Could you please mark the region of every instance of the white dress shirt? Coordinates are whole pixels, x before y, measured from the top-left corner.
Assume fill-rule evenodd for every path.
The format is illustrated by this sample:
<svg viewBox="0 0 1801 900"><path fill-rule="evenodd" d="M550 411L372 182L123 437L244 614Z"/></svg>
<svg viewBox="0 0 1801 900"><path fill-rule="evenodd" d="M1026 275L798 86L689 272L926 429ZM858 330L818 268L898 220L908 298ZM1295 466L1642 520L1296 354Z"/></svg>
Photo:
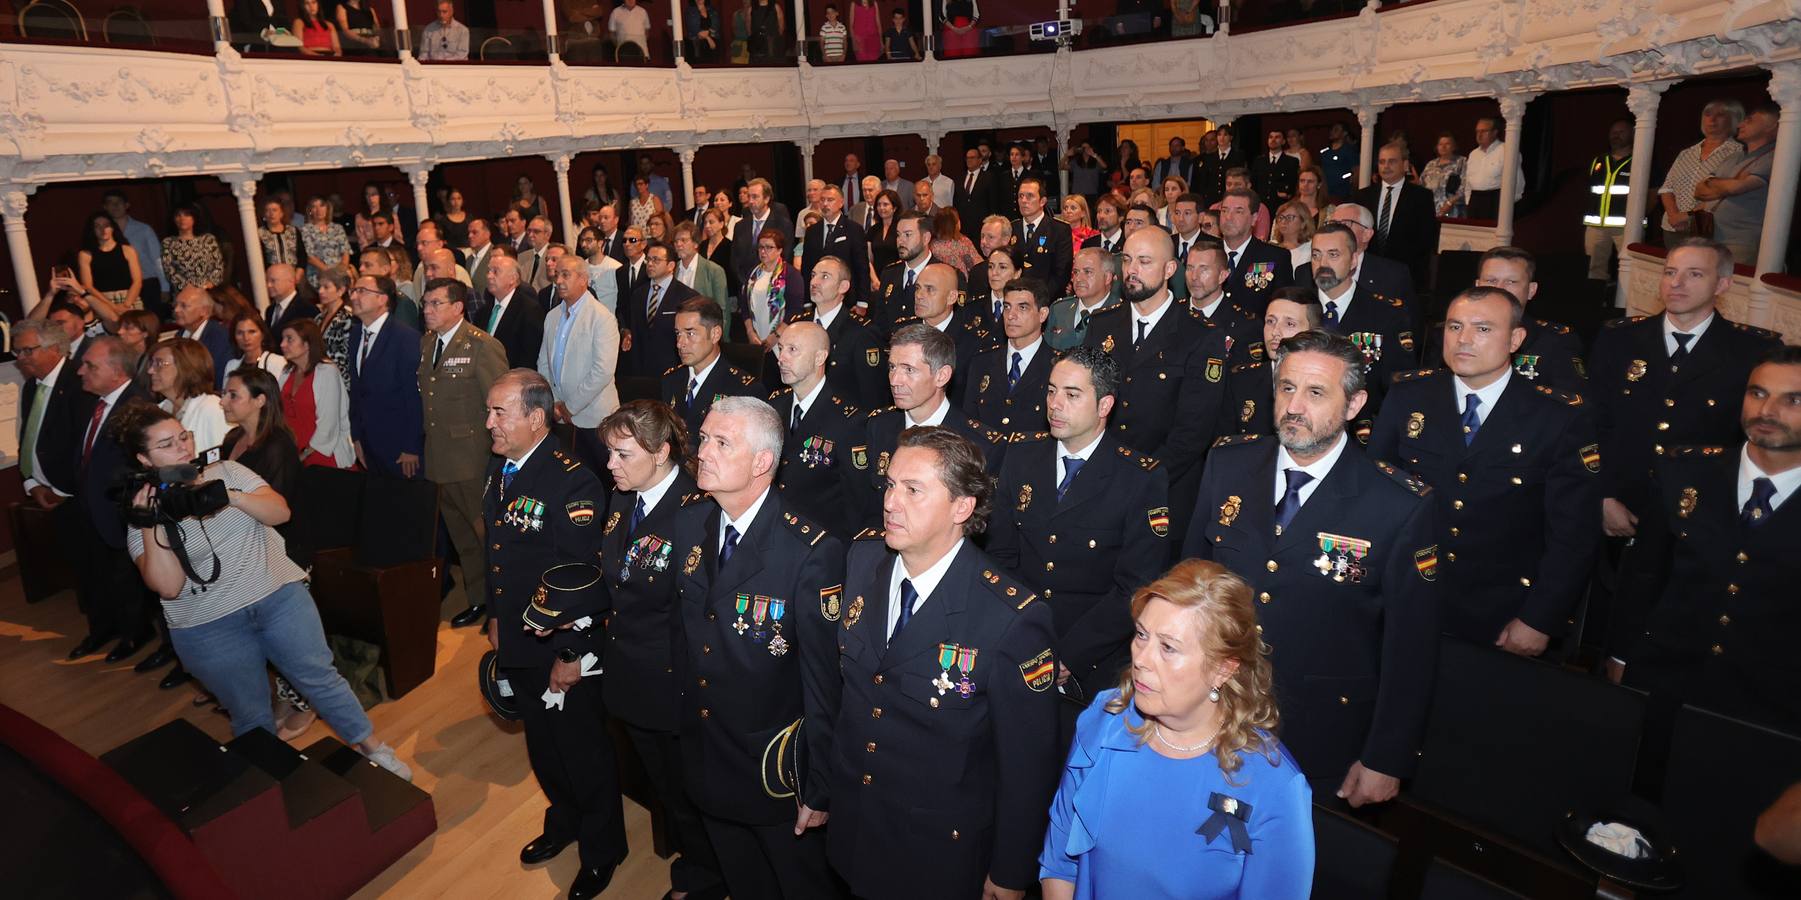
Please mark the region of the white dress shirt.
<svg viewBox="0 0 1801 900"><path fill-rule="evenodd" d="M1307 466L1298 465L1285 448L1279 447L1276 460L1272 502L1278 506L1287 490L1286 469L1297 468L1313 476L1298 492L1299 503L1303 506L1337 462L1347 445L1347 436L1342 432L1333 448L1320 458Z"/></svg>
<svg viewBox="0 0 1801 900"><path fill-rule="evenodd" d="M722 549L725 541L725 529L728 525L736 531L740 541L742 541L765 501L769 495L770 490L767 486L758 497L738 518L734 519L721 508L719 515L721 524L716 550Z"/></svg>
<svg viewBox="0 0 1801 900"><path fill-rule="evenodd" d="M1461 377L1453 375L1455 406L1460 415L1466 405L1468 395L1473 394L1479 399L1476 413L1479 426L1484 423L1503 394L1512 377L1512 369L1511 365L1503 369L1501 377L1484 388L1479 389L1471 388Z"/></svg>
<svg viewBox="0 0 1801 900"><path fill-rule="evenodd" d="M1464 179L1463 197L1467 203L1471 191L1496 190L1500 188L1502 175L1508 156L1508 146L1506 141L1498 140L1491 143L1487 150L1478 146L1471 149L1467 158ZM1523 195L1524 180L1523 169L1516 165L1516 176L1514 188L1514 200L1519 200Z"/></svg>
<svg viewBox="0 0 1801 900"><path fill-rule="evenodd" d="M1772 513L1801 486L1801 467L1793 468L1781 473L1773 475L1765 472L1751 460L1746 446L1741 446L1740 461L1737 485L1737 508L1741 511L1751 498L1754 480L1761 477L1772 479L1775 490L1769 502Z"/></svg>
<svg viewBox="0 0 1801 900"><path fill-rule="evenodd" d="M1173 305L1173 297L1165 290L1162 294L1164 301L1156 310L1147 315L1140 313L1136 304L1130 304L1133 318L1133 325L1129 338L1135 341L1141 331L1147 337L1154 332L1161 320ZM1140 329L1139 323L1146 323L1144 328Z"/></svg>
<svg viewBox="0 0 1801 900"><path fill-rule="evenodd" d="M1065 476L1066 465L1065 460L1072 457L1081 460L1084 464L1088 462L1104 435L1104 431L1097 430L1096 436L1084 447L1075 451L1070 451L1067 446L1059 442L1056 464L1056 483L1061 485Z"/></svg>
<svg viewBox="0 0 1801 900"><path fill-rule="evenodd" d="M899 619L900 609L901 583L903 579L910 581L916 593L916 598L911 611L915 613L926 603L953 563L966 540L960 537L957 542L938 560L921 573L914 574L907 570L904 559L897 558L891 574L889 589L889 599L885 632L891 640Z"/></svg>
<svg viewBox="0 0 1801 900"><path fill-rule="evenodd" d="M646 517L654 510L673 484L680 467L672 466L669 472L656 484L639 492L638 498L644 505Z"/></svg>
<svg viewBox="0 0 1801 900"><path fill-rule="evenodd" d="M927 426L937 426L942 424L950 411L951 405L947 397L941 397L941 401L938 407L933 412L923 419L915 419L912 411L905 412L904 417L908 427Z"/></svg>

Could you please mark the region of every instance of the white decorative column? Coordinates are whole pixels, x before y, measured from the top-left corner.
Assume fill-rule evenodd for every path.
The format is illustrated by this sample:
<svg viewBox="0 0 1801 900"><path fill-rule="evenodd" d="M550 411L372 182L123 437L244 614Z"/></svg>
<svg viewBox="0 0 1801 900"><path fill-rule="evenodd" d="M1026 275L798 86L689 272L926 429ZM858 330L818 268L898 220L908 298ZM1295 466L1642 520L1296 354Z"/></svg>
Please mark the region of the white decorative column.
<svg viewBox="0 0 1801 900"><path fill-rule="evenodd" d="M804 0L794 0L792 17L793 21L793 27L792 32L795 36L795 52L797 60L806 60L807 56L805 49L808 32L806 26L806 20ZM848 17L844 20L848 22Z"/></svg>
<svg viewBox="0 0 1801 900"><path fill-rule="evenodd" d="M671 22L674 45L673 51L675 60L681 60L683 43L685 35L682 8L685 4L678 2L671 2Z"/></svg>
<svg viewBox="0 0 1801 900"><path fill-rule="evenodd" d="M215 53L219 53L230 46L230 28L224 7L223 0L206 0L210 36L212 40Z"/></svg>
<svg viewBox="0 0 1801 900"><path fill-rule="evenodd" d="M1795 204L1797 180L1801 173L1801 66L1794 62L1784 62L1771 67L1772 76L1767 88L1770 97L1783 111L1775 143L1756 272L1758 276L1783 272Z"/></svg>
<svg viewBox="0 0 1801 900"><path fill-rule="evenodd" d="M1070 173L1066 163L1070 149L1069 145L1073 130L1067 125L1058 124L1053 127L1056 141L1057 155L1057 169L1059 176L1059 197L1068 197Z"/></svg>
<svg viewBox="0 0 1801 900"><path fill-rule="evenodd" d="M1629 280L1625 275L1630 263L1625 248L1646 238L1646 212L1655 208L1650 202L1655 180L1649 167L1654 151L1658 112L1662 93L1669 88L1670 82L1649 82L1628 86L1627 107L1634 118L1633 161L1635 170L1630 180L1625 213L1625 223L1620 256L1621 272L1616 285L1615 307L1626 308Z"/></svg>
<svg viewBox="0 0 1801 900"><path fill-rule="evenodd" d="M406 175L412 188L416 217L415 225L421 225L429 219L429 194L427 188L433 166L427 162L413 165L399 167Z"/></svg>
<svg viewBox="0 0 1801 900"><path fill-rule="evenodd" d="M920 26L920 33L922 37L922 50L925 59L936 59L936 37L933 4L929 0L921 3L923 17Z"/></svg>
<svg viewBox="0 0 1801 900"><path fill-rule="evenodd" d="M1360 127L1359 151L1360 151L1357 182L1353 190L1360 189L1370 183L1374 169L1376 131L1377 119L1382 108L1372 104L1362 104L1355 111ZM1236 145L1238 136L1235 132L1234 137Z"/></svg>
<svg viewBox="0 0 1801 900"><path fill-rule="evenodd" d="M940 149L944 136L944 132L940 131L930 131L921 133L926 145L928 155L940 155Z"/></svg>
<svg viewBox="0 0 1801 900"><path fill-rule="evenodd" d="M693 145L686 145L678 148L684 194L685 199L683 203L690 202L694 194L695 182L693 168L697 155L697 147Z"/></svg>
<svg viewBox="0 0 1801 900"><path fill-rule="evenodd" d="M814 180L814 155L819 143L810 136L804 139L793 141L800 150L802 156L803 174L803 182Z"/></svg>
<svg viewBox="0 0 1801 900"><path fill-rule="evenodd" d="M572 156L567 153L546 154L546 159L550 161L554 169L557 192L560 207L563 240L573 251L576 241L575 215L572 208L569 175Z"/></svg>
<svg viewBox="0 0 1801 900"><path fill-rule="evenodd" d="M1512 245L1514 236L1514 196L1519 187L1516 183L1520 174L1521 149L1519 139L1524 111L1527 104L1535 95L1529 94L1509 94L1499 98L1500 110L1504 121L1506 154L1502 171L1495 237L1499 245Z"/></svg>
<svg viewBox="0 0 1801 900"><path fill-rule="evenodd" d="M30 195L35 192L36 184L14 184L6 187L0 198L3 202L4 230L23 314L29 315L41 300L26 227L26 214Z"/></svg>
<svg viewBox="0 0 1801 900"><path fill-rule="evenodd" d="M556 0L542 0L542 11L546 32L546 44L549 60L553 63L558 62L560 55L560 41L558 35L558 17Z"/></svg>
<svg viewBox="0 0 1801 900"><path fill-rule="evenodd" d="M412 39L408 22L405 0L392 0L392 25L395 35L395 46L402 60L412 57Z"/></svg>
<svg viewBox="0 0 1801 900"><path fill-rule="evenodd" d="M260 241L255 199L259 182L257 176L252 174L223 176L224 181L230 185L237 204L243 236L243 244L254 303L259 312L267 310L269 299L266 284L265 262Z"/></svg>

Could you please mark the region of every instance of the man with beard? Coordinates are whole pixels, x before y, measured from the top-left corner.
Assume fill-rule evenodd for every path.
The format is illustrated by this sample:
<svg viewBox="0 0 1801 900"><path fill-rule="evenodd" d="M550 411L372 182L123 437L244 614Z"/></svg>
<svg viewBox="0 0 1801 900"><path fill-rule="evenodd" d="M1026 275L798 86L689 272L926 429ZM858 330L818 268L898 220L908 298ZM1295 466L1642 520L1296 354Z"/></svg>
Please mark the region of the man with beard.
<svg viewBox="0 0 1801 900"><path fill-rule="evenodd" d="M1416 763L1431 697L1438 642L1439 566L1434 509L1423 486L1406 482L1392 467L1367 459L1345 433L1367 399L1361 355L1347 338L1313 330L1284 340L1275 357L1278 436L1224 437L1208 458L1183 555L1217 561L1247 579L1258 600L1258 617L1271 653L1277 702L1284 711L1284 742L1318 790L1333 790L1353 807L1391 800Z"/></svg>
<svg viewBox="0 0 1801 900"><path fill-rule="evenodd" d="M1313 237L1311 271L1326 330L1348 337L1364 358L1367 382L1371 387L1368 404L1355 428L1360 441L1367 441L1368 426L1377 412L1388 385L1395 373L1413 369L1413 342L1406 311L1398 300L1378 296L1360 287L1351 277L1364 255L1359 251L1355 233L1346 226L1334 223L1324 227Z"/></svg>
<svg viewBox="0 0 1801 900"><path fill-rule="evenodd" d="M869 299L866 304L869 320L884 337L893 332L897 322L915 314L914 291L920 275L935 261L929 249L933 236L931 218L910 210L897 216L894 229L898 259L880 272L880 284L875 296ZM967 283L962 274L953 268L956 279L955 289L961 297Z"/></svg>

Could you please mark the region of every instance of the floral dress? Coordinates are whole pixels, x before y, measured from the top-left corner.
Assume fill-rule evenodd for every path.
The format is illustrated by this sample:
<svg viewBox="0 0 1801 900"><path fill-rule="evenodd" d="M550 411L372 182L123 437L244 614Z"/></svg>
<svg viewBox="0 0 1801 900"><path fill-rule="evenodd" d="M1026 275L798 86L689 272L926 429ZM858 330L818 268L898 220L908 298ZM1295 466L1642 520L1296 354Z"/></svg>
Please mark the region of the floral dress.
<svg viewBox="0 0 1801 900"><path fill-rule="evenodd" d="M300 233L306 257L310 258L306 266L308 282L316 287L319 272L310 261L312 257L326 262L342 264L350 252L349 240L342 227L333 222L328 222L323 226L315 226L310 222L300 225Z"/></svg>
<svg viewBox="0 0 1801 900"><path fill-rule="evenodd" d="M163 238L161 244L165 271L173 291L178 292L191 284L206 287L219 285L224 279L223 254L216 238L210 234L201 234L186 238L172 236Z"/></svg>

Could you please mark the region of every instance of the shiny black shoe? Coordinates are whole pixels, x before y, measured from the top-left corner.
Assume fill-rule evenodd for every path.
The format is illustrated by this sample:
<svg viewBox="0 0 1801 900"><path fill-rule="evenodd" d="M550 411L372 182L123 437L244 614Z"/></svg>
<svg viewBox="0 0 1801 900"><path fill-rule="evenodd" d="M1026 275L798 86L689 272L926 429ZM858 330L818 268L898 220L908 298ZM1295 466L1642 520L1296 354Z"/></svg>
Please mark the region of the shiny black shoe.
<svg viewBox="0 0 1801 900"><path fill-rule="evenodd" d="M193 676L185 670L183 666L178 663L172 670L167 673L159 683L159 688L165 690L173 689L187 683L192 680Z"/></svg>
<svg viewBox="0 0 1801 900"><path fill-rule="evenodd" d="M591 900L603 892L609 884L615 871L616 866L608 866L601 868L584 868L579 871L568 893L569 900Z"/></svg>
<svg viewBox="0 0 1801 900"><path fill-rule="evenodd" d="M486 605L476 605L456 614L449 622L453 628L460 628L481 623L486 615Z"/></svg>
<svg viewBox="0 0 1801 900"><path fill-rule="evenodd" d="M554 839L547 835L542 834L523 847L520 853L521 862L529 865L546 861L558 856L572 841Z"/></svg>
<svg viewBox="0 0 1801 900"><path fill-rule="evenodd" d="M170 643L165 641L152 653L134 666L134 672L141 674L149 673L166 665L175 660L175 653Z"/></svg>
<svg viewBox="0 0 1801 900"><path fill-rule="evenodd" d="M112 651L105 656L105 663L116 663L121 662L138 653L142 648L145 641L133 638L127 638L119 641Z"/></svg>
<svg viewBox="0 0 1801 900"><path fill-rule="evenodd" d="M89 656L99 652L113 639L109 637L102 637L90 634L73 647L67 655L67 659L74 660Z"/></svg>

